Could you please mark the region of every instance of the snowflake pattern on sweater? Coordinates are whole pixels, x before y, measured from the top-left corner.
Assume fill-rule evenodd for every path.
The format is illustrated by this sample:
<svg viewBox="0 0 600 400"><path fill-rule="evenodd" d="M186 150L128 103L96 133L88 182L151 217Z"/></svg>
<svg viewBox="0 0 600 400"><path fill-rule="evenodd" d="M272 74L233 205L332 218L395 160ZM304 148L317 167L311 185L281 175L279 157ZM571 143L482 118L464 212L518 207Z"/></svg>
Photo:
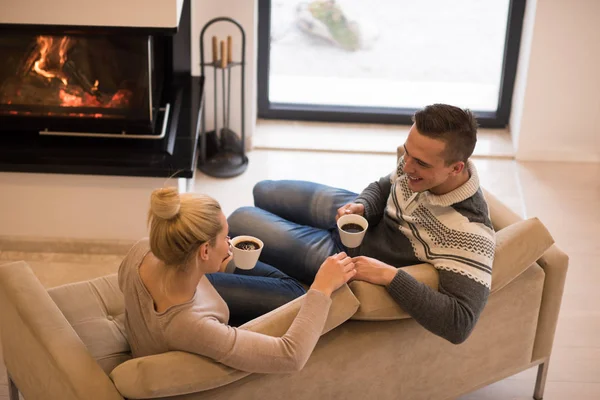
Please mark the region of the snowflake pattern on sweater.
<svg viewBox="0 0 600 400"><path fill-rule="evenodd" d="M483 198L476 169L470 159L467 164L470 175L469 180L458 188L444 195L436 195L430 192L413 192L408 185L408 177L403 171L404 159L400 158L395 172L389 176L392 185L386 208L387 216L398 224L398 229L409 239L416 257L423 262L430 263L437 269L459 273L489 288L491 284L491 276L495 245L495 234L489 219L489 212ZM484 210L473 208L473 203L479 196L485 206ZM462 203L471 201L470 207L461 207Z"/></svg>

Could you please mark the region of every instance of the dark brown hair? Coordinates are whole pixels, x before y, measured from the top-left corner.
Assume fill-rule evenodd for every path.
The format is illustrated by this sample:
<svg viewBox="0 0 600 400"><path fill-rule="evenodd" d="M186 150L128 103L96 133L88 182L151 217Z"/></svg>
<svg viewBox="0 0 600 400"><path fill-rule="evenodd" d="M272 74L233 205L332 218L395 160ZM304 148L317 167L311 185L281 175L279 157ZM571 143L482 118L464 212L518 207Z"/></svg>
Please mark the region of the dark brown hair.
<svg viewBox="0 0 600 400"><path fill-rule="evenodd" d="M444 141L446 145L444 157L447 165L460 161L466 162L473 153L477 139L477 132L478 124L475 117L471 111L446 104L432 104L416 112L412 118L419 133L428 137Z"/></svg>

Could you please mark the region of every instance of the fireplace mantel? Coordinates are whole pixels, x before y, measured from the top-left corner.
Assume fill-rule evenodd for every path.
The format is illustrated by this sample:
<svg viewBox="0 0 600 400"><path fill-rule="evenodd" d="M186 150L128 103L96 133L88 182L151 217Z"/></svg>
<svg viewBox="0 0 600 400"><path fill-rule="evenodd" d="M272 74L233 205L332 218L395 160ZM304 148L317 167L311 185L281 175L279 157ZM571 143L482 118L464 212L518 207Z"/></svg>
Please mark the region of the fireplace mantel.
<svg viewBox="0 0 600 400"><path fill-rule="evenodd" d="M184 0L85 0L55 0L51 1L43 0L0 0L0 25L35 25L64 26L109 27L144 28L158 28L176 31L181 18Z"/></svg>

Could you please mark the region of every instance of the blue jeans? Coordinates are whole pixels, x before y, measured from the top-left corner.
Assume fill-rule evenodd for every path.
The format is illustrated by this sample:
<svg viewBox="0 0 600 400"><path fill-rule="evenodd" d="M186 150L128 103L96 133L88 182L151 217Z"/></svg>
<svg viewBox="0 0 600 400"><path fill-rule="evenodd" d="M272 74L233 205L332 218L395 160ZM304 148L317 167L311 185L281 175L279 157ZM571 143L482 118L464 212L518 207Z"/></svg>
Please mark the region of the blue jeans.
<svg viewBox="0 0 600 400"><path fill-rule="evenodd" d="M308 285L312 283L320 266L326 258L336 253L346 250L340 241L335 218L339 207L353 201L357 197L356 193L311 182L283 180L284 181L262 181L256 184L253 191L255 207L244 207L237 210L228 218L230 236L251 235L260 238L265 244L260 256L260 260L273 266L290 276Z"/></svg>
<svg viewBox="0 0 600 400"><path fill-rule="evenodd" d="M220 273L206 274L207 278L227 304L230 311L229 325L238 326L259 316L269 312L305 294L305 289L299 282L271 266L259 261L253 269L249 270L235 269L233 273Z"/></svg>

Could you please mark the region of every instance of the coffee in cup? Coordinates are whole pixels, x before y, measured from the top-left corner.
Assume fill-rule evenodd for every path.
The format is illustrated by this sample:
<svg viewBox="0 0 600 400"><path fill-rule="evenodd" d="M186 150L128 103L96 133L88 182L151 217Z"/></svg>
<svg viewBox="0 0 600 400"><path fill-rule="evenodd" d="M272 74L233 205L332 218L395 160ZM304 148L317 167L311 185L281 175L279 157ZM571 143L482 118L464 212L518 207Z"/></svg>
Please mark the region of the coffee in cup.
<svg viewBox="0 0 600 400"><path fill-rule="evenodd" d="M233 255L233 261L237 268L248 270L254 268L258 260L264 244L260 239L252 236L237 236L230 240L231 248Z"/></svg>
<svg viewBox="0 0 600 400"><path fill-rule="evenodd" d="M354 248L359 247L368 228L368 223L365 218L357 214L347 214L339 218L337 222L338 230L342 244L348 248Z"/></svg>
<svg viewBox="0 0 600 400"><path fill-rule="evenodd" d="M251 250L257 250L261 248L260 244L254 241L249 240L245 240L240 242L235 245L238 249L250 251Z"/></svg>
<svg viewBox="0 0 600 400"><path fill-rule="evenodd" d="M343 225L342 224L341 229L344 231L350 233L359 233L363 231L364 229L361 225L354 223L347 223Z"/></svg>

